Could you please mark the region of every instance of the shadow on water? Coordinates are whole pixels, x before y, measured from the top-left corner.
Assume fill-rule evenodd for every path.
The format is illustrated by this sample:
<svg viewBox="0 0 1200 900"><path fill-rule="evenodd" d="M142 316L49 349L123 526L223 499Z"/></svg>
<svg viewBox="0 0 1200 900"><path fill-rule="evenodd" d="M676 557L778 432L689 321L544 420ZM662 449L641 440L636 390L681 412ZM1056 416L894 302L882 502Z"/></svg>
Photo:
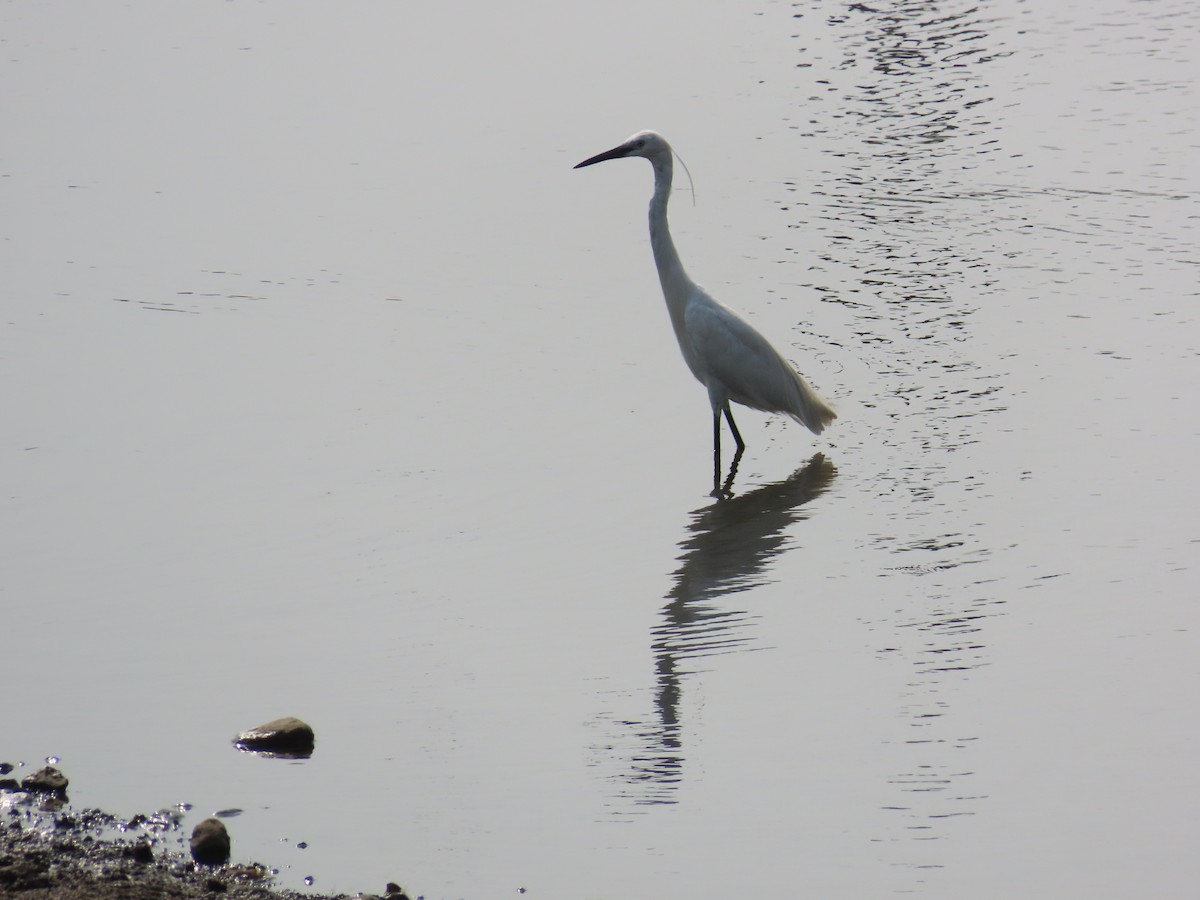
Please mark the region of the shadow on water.
<svg viewBox="0 0 1200 900"><path fill-rule="evenodd" d="M788 526L807 517L803 507L828 489L836 474L836 467L819 453L789 477L738 496L724 496L692 512L672 588L651 636L656 675L654 694L657 717L650 723L630 721L621 723L634 743L629 771L620 778L630 787L621 789L621 795L639 804L673 803L683 766L681 707L682 685L693 660L720 654L757 649L748 630L757 617L749 612L718 601L766 582L766 571L774 558L789 547Z"/></svg>

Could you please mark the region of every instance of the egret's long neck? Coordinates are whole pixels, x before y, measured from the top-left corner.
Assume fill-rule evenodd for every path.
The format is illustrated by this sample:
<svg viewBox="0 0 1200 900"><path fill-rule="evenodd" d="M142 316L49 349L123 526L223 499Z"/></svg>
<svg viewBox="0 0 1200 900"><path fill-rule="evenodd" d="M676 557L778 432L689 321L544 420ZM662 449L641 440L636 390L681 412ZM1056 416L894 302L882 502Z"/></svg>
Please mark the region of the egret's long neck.
<svg viewBox="0 0 1200 900"><path fill-rule="evenodd" d="M667 218L667 209L673 174L673 162L670 153L651 159L655 176L654 193L649 206L649 228L652 249L666 303L674 326L678 333L682 327L683 307L691 282L684 269L671 236Z"/></svg>

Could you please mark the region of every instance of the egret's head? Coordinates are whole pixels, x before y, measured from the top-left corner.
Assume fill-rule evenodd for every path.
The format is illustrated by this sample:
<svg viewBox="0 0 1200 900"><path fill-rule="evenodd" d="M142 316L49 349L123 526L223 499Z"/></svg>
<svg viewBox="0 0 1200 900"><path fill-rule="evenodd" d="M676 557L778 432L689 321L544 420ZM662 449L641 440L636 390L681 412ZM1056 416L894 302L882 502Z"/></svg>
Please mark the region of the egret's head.
<svg viewBox="0 0 1200 900"><path fill-rule="evenodd" d="M670 145L661 135L653 131L641 131L631 137L621 145L585 160L573 168L580 168L611 159L630 157L643 157L651 160L660 159L670 159L672 152Z"/></svg>

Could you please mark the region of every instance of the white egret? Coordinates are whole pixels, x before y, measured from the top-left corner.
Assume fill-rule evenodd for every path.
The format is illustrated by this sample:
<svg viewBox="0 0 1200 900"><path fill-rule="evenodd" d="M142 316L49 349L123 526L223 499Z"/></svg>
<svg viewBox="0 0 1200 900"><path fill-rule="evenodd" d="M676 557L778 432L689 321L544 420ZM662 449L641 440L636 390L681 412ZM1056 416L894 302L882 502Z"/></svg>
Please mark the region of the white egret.
<svg viewBox="0 0 1200 900"><path fill-rule="evenodd" d="M730 412L731 401L761 411L785 414L819 434L837 415L756 329L711 296L685 273L668 228L667 209L673 174L673 151L667 141L655 131L641 131L619 146L580 162L575 168L624 157L644 157L653 165L654 191L649 207L649 228L651 245L669 315L683 357L692 374L706 387L713 414L715 480L719 474L721 418L723 413L739 449L733 465L746 447Z"/></svg>

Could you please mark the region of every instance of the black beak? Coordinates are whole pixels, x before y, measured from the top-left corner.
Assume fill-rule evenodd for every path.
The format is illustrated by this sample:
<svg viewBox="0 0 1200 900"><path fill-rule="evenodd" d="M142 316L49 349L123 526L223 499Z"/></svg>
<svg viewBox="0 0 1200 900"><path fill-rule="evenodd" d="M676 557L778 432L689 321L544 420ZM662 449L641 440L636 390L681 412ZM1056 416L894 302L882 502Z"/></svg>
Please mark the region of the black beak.
<svg viewBox="0 0 1200 900"><path fill-rule="evenodd" d="M619 146L587 159L573 167L576 169L592 165L601 162L626 156L628 151L628 144L623 144Z"/></svg>

